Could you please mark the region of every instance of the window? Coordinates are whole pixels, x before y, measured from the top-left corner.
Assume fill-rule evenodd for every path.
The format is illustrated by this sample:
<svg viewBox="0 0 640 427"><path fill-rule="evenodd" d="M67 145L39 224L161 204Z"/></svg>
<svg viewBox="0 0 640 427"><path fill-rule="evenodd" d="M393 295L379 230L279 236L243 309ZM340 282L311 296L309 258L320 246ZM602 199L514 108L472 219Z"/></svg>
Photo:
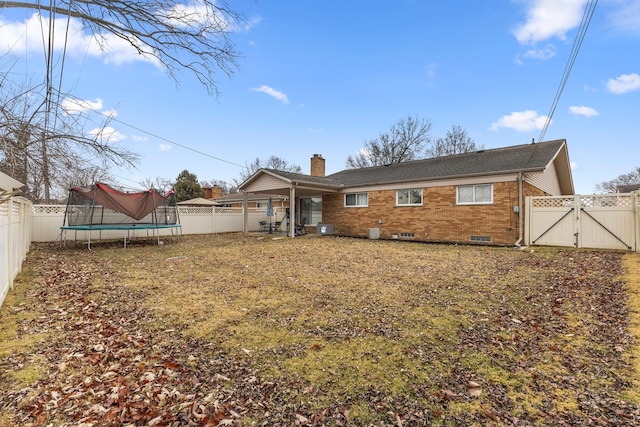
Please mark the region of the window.
<svg viewBox="0 0 640 427"><path fill-rule="evenodd" d="M475 185L457 186L457 204L489 204L493 202L493 188L492 184L483 184L479 185Z"/></svg>
<svg viewBox="0 0 640 427"><path fill-rule="evenodd" d="M396 206L403 206L422 205L422 189L406 189L402 190L397 190L396 195Z"/></svg>
<svg viewBox="0 0 640 427"><path fill-rule="evenodd" d="M256 202L256 210L266 210L267 206L267 203L265 202Z"/></svg>
<svg viewBox="0 0 640 427"><path fill-rule="evenodd" d="M315 225L322 222L322 197L316 198L300 198L300 211L301 217L300 221L306 217L306 224Z"/></svg>
<svg viewBox="0 0 640 427"><path fill-rule="evenodd" d="M364 207L368 206L368 193L351 193L349 194L345 194L345 207Z"/></svg>

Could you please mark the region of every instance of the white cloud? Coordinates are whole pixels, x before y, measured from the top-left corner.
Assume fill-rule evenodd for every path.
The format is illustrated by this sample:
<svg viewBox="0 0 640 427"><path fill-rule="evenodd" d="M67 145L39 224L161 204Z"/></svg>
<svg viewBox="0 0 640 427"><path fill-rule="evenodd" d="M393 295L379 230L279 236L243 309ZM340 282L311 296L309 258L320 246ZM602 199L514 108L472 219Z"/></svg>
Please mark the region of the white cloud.
<svg viewBox="0 0 640 427"><path fill-rule="evenodd" d="M266 94L285 104L289 104L289 101L287 95L277 90L265 85L261 85L261 86L257 88L253 88L252 90L257 92L261 92Z"/></svg>
<svg viewBox="0 0 640 427"><path fill-rule="evenodd" d="M224 15L217 13L203 3L185 4L178 3L171 9L166 12L166 21L172 25L178 27L194 27L216 32L223 31L230 31L232 27L231 23L226 19Z"/></svg>
<svg viewBox="0 0 640 427"><path fill-rule="evenodd" d="M110 118L114 118L117 117L118 113L117 110L113 109L109 109L111 110L106 110L100 113L106 117Z"/></svg>
<svg viewBox="0 0 640 427"><path fill-rule="evenodd" d="M111 127L107 126L103 128L96 128L90 131L89 130L89 135L97 137L97 139L101 140L105 142L112 143L118 142L126 139L126 136L115 129Z"/></svg>
<svg viewBox="0 0 640 427"><path fill-rule="evenodd" d="M598 116L599 114L596 110L590 107L582 106L569 106L569 111L575 115L579 115L587 117L591 117Z"/></svg>
<svg viewBox="0 0 640 427"><path fill-rule="evenodd" d="M169 144L159 144L159 147L161 151L168 151L172 149L172 146Z"/></svg>
<svg viewBox="0 0 640 427"><path fill-rule="evenodd" d="M82 113L88 111L98 111L103 108L103 99L98 98L94 101L69 98L67 97L61 102L61 106L67 114L77 114Z"/></svg>
<svg viewBox="0 0 640 427"><path fill-rule="evenodd" d="M425 74L428 79L433 79L436 77L436 73L438 65L437 63L431 63L425 66Z"/></svg>
<svg viewBox="0 0 640 427"><path fill-rule="evenodd" d="M576 162L570 162L570 166L571 170L577 170L578 168L578 166Z"/></svg>
<svg viewBox="0 0 640 427"><path fill-rule="evenodd" d="M556 50L553 45L549 45L545 48L539 49L531 49L524 53L523 57L531 59L547 60L555 56Z"/></svg>
<svg viewBox="0 0 640 427"><path fill-rule="evenodd" d="M529 110L518 112L514 112L508 115L503 116L491 125L490 130L496 131L502 128L507 128L515 130L519 132L527 132L538 129L539 130L543 128L548 116L541 116L535 111Z"/></svg>
<svg viewBox="0 0 640 427"><path fill-rule="evenodd" d="M177 27L185 27L197 28L208 33L214 34L221 32L245 32L250 30L261 22L262 17L254 17L248 20L242 20L228 19L230 16L213 9L211 5L207 6L202 2L197 2L190 4L177 4L172 8L166 12L166 21Z"/></svg>
<svg viewBox="0 0 640 427"><path fill-rule="evenodd" d="M145 136L131 135L131 138L135 141L147 141L148 139L149 138Z"/></svg>
<svg viewBox="0 0 640 427"><path fill-rule="evenodd" d="M615 79L609 79L606 84L607 90L615 94L622 94L640 89L640 75L636 73L631 74L623 74L619 76Z"/></svg>
<svg viewBox="0 0 640 427"><path fill-rule="evenodd" d="M613 12L608 16L614 26L619 29L627 31L636 32L640 29L640 2L636 0L628 0L619 2L620 6L620 9Z"/></svg>
<svg viewBox="0 0 640 427"><path fill-rule="evenodd" d="M106 34L104 41L99 44L92 34L83 32L83 26L80 20L72 18L69 23L69 34L67 38L65 34L67 23L67 18L57 18L54 24L54 51L61 52L66 47L66 53L72 57L82 59L87 55L101 59L106 63L112 63L117 65L139 61L151 62L160 65L154 58L140 55L127 41L110 34ZM29 18L22 22L18 21L10 22L3 20L0 16L0 54L11 52L21 55L28 53L42 54L43 40L43 34L48 35L49 19L41 19L40 14L36 13Z"/></svg>
<svg viewBox="0 0 640 427"><path fill-rule="evenodd" d="M517 40L524 45L532 45L538 42L550 39L556 37L562 40L566 40L566 33L580 24L584 9L584 6L587 0L525 0L527 18L525 22L519 25L513 32Z"/></svg>
<svg viewBox="0 0 640 427"><path fill-rule="evenodd" d="M254 17L249 20L242 25L241 30L244 31L250 31L253 27L258 25L262 20L262 17Z"/></svg>

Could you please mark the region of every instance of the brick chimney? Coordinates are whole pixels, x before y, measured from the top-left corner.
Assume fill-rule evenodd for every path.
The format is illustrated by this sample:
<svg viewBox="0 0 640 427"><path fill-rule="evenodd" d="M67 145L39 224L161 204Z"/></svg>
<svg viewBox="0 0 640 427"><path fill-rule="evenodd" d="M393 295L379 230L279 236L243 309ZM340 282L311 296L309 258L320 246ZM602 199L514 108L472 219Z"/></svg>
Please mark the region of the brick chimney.
<svg viewBox="0 0 640 427"><path fill-rule="evenodd" d="M323 177L325 176L325 159L319 154L314 154L311 159L310 176Z"/></svg>
<svg viewBox="0 0 640 427"><path fill-rule="evenodd" d="M212 188L208 186L203 186L202 188L204 195L203 197L206 199L211 199L212 197Z"/></svg>
<svg viewBox="0 0 640 427"><path fill-rule="evenodd" d="M202 187L204 194L204 198L207 199L214 199L218 198L222 196L222 188L216 185L212 186L214 187L207 187L209 186Z"/></svg>

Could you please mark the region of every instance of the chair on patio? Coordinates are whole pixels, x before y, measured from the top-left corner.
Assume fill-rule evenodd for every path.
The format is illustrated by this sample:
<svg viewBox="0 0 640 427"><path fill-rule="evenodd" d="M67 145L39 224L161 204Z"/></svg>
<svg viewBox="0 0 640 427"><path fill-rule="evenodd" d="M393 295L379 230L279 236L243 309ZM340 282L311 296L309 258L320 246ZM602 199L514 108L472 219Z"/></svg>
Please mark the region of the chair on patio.
<svg viewBox="0 0 640 427"><path fill-rule="evenodd" d="M281 221L277 221L273 223L272 228L273 232L279 232L281 227L282 223Z"/></svg>
<svg viewBox="0 0 640 427"><path fill-rule="evenodd" d="M306 235L307 233L306 226L305 228L306 220L307 220L305 216L302 220L301 224L297 224L296 227L296 235Z"/></svg>
<svg viewBox="0 0 640 427"><path fill-rule="evenodd" d="M269 230L269 226L267 221L259 221L260 231L261 232L268 232Z"/></svg>

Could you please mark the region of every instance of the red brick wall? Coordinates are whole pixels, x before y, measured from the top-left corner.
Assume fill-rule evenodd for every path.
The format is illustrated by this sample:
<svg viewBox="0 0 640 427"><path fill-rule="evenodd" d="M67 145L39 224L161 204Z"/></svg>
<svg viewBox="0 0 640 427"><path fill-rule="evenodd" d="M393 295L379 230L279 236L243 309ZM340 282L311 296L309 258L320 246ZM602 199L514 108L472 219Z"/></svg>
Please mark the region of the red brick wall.
<svg viewBox="0 0 640 427"><path fill-rule="evenodd" d="M470 236L485 236L491 238L490 244L513 245L518 238L518 225L519 215L513 212L513 207L518 205L518 185L516 181L493 183L493 205L456 205L456 186L448 186L423 189L423 206L409 207L396 207L396 190L372 191L368 193L368 207L344 207L344 194L323 195L323 223L334 224L334 231L338 235L367 237L368 228L381 228L381 238L390 238L396 233L400 238L400 233L414 233L414 240L438 242L449 242L472 243ZM523 189L524 195L543 195L541 191L525 182Z"/></svg>

